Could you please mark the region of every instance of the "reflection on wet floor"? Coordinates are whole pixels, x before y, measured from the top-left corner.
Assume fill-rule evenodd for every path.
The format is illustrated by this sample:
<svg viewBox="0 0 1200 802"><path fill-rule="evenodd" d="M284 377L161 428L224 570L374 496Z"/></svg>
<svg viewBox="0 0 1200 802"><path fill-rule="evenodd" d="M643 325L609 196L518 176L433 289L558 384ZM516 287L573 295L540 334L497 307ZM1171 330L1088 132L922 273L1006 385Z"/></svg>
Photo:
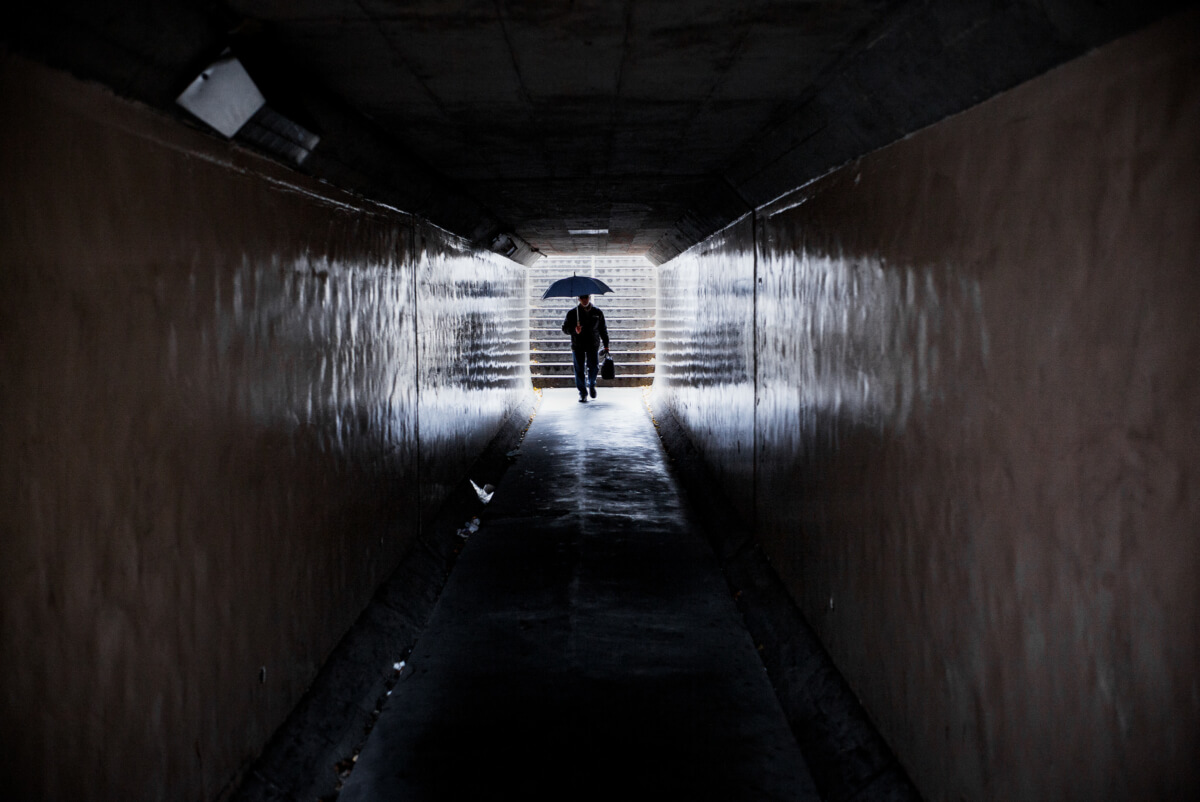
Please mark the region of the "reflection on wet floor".
<svg viewBox="0 0 1200 802"><path fill-rule="evenodd" d="M639 391L601 388L596 401L580 405L573 390L549 390L513 466L501 481L476 533L471 534L425 632L418 643L341 796L342 801L488 798L561 799L818 799L813 783L707 544L691 528Z"/></svg>

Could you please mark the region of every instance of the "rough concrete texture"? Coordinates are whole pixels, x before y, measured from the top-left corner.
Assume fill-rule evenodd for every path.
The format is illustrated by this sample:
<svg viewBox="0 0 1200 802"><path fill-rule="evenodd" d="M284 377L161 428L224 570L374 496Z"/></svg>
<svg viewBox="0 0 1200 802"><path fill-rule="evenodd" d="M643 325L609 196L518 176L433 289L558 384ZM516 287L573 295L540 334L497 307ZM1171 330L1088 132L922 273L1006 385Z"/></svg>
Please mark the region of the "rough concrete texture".
<svg viewBox="0 0 1200 802"><path fill-rule="evenodd" d="M722 245L710 258L737 265L735 254L755 248L754 470L729 456L745 433L720 406L681 403L672 408L719 474L741 465L742 476L725 483L737 493L752 484L758 539L808 620L924 795L932 799L1184 799L1200 794L1200 698L1194 670L1200 659L1197 519L1200 388L1195 367L1200 348L1194 316L1200 297L1194 262L1200 240L1200 15L1191 12L1083 58L837 171L757 213L757 241ZM745 350L745 302L733 280L727 297L709 297L695 326L730 333L690 357L699 366ZM683 372L659 398L691 399L711 390Z"/></svg>
<svg viewBox="0 0 1200 802"><path fill-rule="evenodd" d="M527 279L525 270L502 258L470 248L466 243L425 222L417 227L416 293L417 298L419 462L423 511L430 515L455 486L461 486L466 467L482 453L496 432L497 425L513 410L515 401L532 391L528 361L529 313L526 303Z"/></svg>
<svg viewBox="0 0 1200 802"><path fill-rule="evenodd" d="M1188 4L1189 0L805 0L635 0L303 0L171 0L148 5L142 0L55 0L17 4L0 39L39 60L68 68L165 109L211 57L227 46L247 64L270 103L324 137L304 170L438 221L478 243L502 230L515 231L543 254L633 253L661 263L748 211L813 178ZM604 236L571 236L572 228L609 229ZM519 243L521 260L536 256Z"/></svg>
<svg viewBox="0 0 1200 802"><path fill-rule="evenodd" d="M504 291L524 292L520 268L491 255L476 255L410 216L342 194L73 79L6 56L0 69L0 296L0 521L4 557L0 567L0 723L4 732L0 774L7 794L20 799L212 799L252 760L296 703L331 650L411 545L418 526L420 496L432 504L445 495L446 476L460 472L530 390L520 351L496 348L498 339L525 336L518 321L502 320ZM418 327L423 299L475 293L481 281L493 290L493 307L446 318L457 337L432 337ZM448 423L420 399L419 374L453 374L458 398ZM458 361L487 352L492 371L461 376ZM418 254L440 250L455 256L429 268ZM440 465L436 484L420 482L425 462Z"/></svg>
<svg viewBox="0 0 1200 802"><path fill-rule="evenodd" d="M355 109L347 98L330 93L319 81L297 79L303 65L293 62L263 26L212 0L160 0L151 4L138 0L53 0L12 9L0 34L0 46L85 79L102 82L121 96L144 102L195 127L208 130L175 103L176 96L228 47L242 61L273 109L321 136L321 144L299 168L289 160L287 165L340 187L428 219L478 244L489 244L497 234L512 230L489 210ZM516 237L519 250L512 256L523 259L537 257Z"/></svg>
<svg viewBox="0 0 1200 802"><path fill-rule="evenodd" d="M754 641L788 721L804 755L822 799L831 802L862 800L897 802L921 799L919 794L809 625L753 536L752 520L732 507L723 481L712 473L708 456L699 452L694 441L667 406L659 404L653 418L670 460L670 467L686 491L685 501L702 531L711 544L747 628Z"/></svg>
<svg viewBox="0 0 1200 802"><path fill-rule="evenodd" d="M755 291L754 216L750 215L660 268L658 304L658 363L655 368L662 381L655 382L656 408L670 411L672 420L683 428L691 445L701 453L723 496L748 520L753 521L754 435L754 345Z"/></svg>
<svg viewBox="0 0 1200 802"><path fill-rule="evenodd" d="M335 798L375 724L409 654L425 626L464 542L457 533L463 522L480 513L484 506L470 482L464 480L449 494L437 515L423 526L416 542L327 660L309 690L274 736L232 796L233 802L306 802ZM530 394L528 402L515 411L467 474L481 485L496 484L513 461L506 455L520 444L536 411L538 398Z"/></svg>
<svg viewBox="0 0 1200 802"><path fill-rule="evenodd" d="M738 617L711 551L685 514L638 389L603 389L596 400L580 405L573 390L548 390L515 464L500 482L478 532L471 536L339 800L343 801L511 798L538 800L682 799L803 800L819 798L754 648Z"/></svg>

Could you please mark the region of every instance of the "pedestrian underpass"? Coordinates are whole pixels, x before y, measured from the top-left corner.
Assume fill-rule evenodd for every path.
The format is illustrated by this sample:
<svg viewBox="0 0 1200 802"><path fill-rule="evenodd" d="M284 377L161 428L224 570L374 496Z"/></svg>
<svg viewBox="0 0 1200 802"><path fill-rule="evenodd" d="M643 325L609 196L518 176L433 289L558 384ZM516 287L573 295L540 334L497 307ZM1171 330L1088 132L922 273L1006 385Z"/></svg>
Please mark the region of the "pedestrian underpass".
<svg viewBox="0 0 1200 802"><path fill-rule="evenodd" d="M601 388L594 403L578 405L573 389L548 389L520 450L458 558L456 566L341 794L339 800L462 799L493 796L580 800L689 798L820 799L812 779L714 557L678 495L639 390Z"/></svg>
<svg viewBox="0 0 1200 802"><path fill-rule="evenodd" d="M1195 256L1200 247L1200 14L1183 2L1045 3L711 3L682 12L677 4L221 2L146 4L41 3L16 8L0 36L0 668L0 783L13 799L232 800L489 791L494 796L630 795L868 799L888 791L934 799L1190 799L1200 796L1196 619L1198 402ZM596 403L557 405L550 358L562 309L530 314L535 275L556 260L643 260L654 329L629 325L618 370L639 389L601 385ZM597 299L617 312L633 291Z"/></svg>

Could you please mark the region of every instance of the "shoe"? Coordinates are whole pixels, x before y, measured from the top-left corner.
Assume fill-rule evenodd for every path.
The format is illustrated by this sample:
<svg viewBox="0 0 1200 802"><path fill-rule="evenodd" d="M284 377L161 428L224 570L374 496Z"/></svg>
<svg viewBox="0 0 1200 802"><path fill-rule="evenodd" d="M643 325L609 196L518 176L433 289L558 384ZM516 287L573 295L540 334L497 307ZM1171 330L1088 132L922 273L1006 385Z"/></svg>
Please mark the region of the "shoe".
<svg viewBox="0 0 1200 802"><path fill-rule="evenodd" d="M596 389L594 385L590 387L589 386L589 391L591 399L592 398L596 398Z"/></svg>
<svg viewBox="0 0 1200 802"><path fill-rule="evenodd" d="M585 403L588 399L586 395L581 393L579 399L578 399L580 403Z"/></svg>

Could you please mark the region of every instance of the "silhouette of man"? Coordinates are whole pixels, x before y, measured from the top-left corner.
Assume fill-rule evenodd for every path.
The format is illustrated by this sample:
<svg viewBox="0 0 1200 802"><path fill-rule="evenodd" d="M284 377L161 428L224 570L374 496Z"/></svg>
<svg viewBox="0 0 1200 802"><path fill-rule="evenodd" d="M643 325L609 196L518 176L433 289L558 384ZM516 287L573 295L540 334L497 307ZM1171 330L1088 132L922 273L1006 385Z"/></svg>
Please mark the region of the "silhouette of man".
<svg viewBox="0 0 1200 802"><path fill-rule="evenodd" d="M567 312L562 328L562 332L571 336L575 382L580 402L587 402L589 397L596 398L595 384L598 371L598 351L601 341L606 352L609 346L609 338L603 312L592 304L590 295L580 295L578 305Z"/></svg>

